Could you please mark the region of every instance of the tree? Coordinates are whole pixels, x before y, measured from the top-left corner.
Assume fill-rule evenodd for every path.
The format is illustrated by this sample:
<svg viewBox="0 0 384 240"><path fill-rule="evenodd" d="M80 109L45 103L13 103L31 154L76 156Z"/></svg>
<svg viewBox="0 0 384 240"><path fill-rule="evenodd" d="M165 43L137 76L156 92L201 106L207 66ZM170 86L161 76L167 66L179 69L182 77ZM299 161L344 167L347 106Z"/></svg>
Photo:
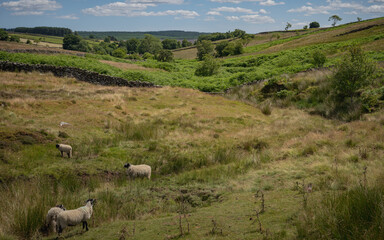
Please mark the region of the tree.
<svg viewBox="0 0 384 240"><path fill-rule="evenodd" d="M126 46L128 53L137 53L138 51L138 47L140 44L140 40L136 38L133 38L126 41Z"/></svg>
<svg viewBox="0 0 384 240"><path fill-rule="evenodd" d="M320 24L318 22L314 21L315 22L311 22L309 25L309 28L319 28L320 26Z"/></svg>
<svg viewBox="0 0 384 240"><path fill-rule="evenodd" d="M197 68L195 72L195 75L198 76L211 76L217 73L220 67L220 64L213 56L209 55L205 55L203 60Z"/></svg>
<svg viewBox="0 0 384 240"><path fill-rule="evenodd" d="M8 39L8 34L4 29L0 29L0 40L3 41L7 41Z"/></svg>
<svg viewBox="0 0 384 240"><path fill-rule="evenodd" d="M318 50L314 51L312 55L313 59L313 64L317 67L321 67L325 64L326 60L326 55L322 52Z"/></svg>
<svg viewBox="0 0 384 240"><path fill-rule="evenodd" d="M218 43L215 48L216 52L218 57L222 57L225 56L223 52L226 47L227 47L228 43L228 41L223 41L219 43Z"/></svg>
<svg viewBox="0 0 384 240"><path fill-rule="evenodd" d="M187 47L192 45L193 44L186 39L183 39L182 42L182 47Z"/></svg>
<svg viewBox="0 0 384 240"><path fill-rule="evenodd" d="M331 15L333 16L329 17L328 21L333 21L332 26L334 27L335 26L337 22L342 20L342 18L341 18L337 15Z"/></svg>
<svg viewBox="0 0 384 240"><path fill-rule="evenodd" d="M214 52L214 48L212 42L207 40L203 40L200 42L198 42L197 46L196 44L197 50L197 57L199 61L203 60L206 55L210 55L213 56Z"/></svg>
<svg viewBox="0 0 384 240"><path fill-rule="evenodd" d="M336 95L340 100L344 100L346 98L352 98L358 95L358 90L370 84L372 76L376 69L375 65L366 55L361 48L362 47L353 46L349 48L349 53L343 58L341 62L336 65L332 84Z"/></svg>
<svg viewBox="0 0 384 240"><path fill-rule="evenodd" d="M292 26L288 21L287 24L285 28L285 31L289 31L287 30L292 27Z"/></svg>
<svg viewBox="0 0 384 240"><path fill-rule="evenodd" d="M164 39L162 42L163 49L169 49L169 50L178 48L178 41L174 39Z"/></svg>
<svg viewBox="0 0 384 240"><path fill-rule="evenodd" d="M362 21L362 18L358 17L357 16L357 21L360 22Z"/></svg>
<svg viewBox="0 0 384 240"><path fill-rule="evenodd" d="M106 43L110 43L111 42L111 38L108 36L104 38L104 42Z"/></svg>
<svg viewBox="0 0 384 240"><path fill-rule="evenodd" d="M309 29L308 28L308 25L304 25L303 28L305 30Z"/></svg>
<svg viewBox="0 0 384 240"><path fill-rule="evenodd" d="M160 50L156 56L156 60L163 62L172 62L173 60L173 53L169 50L168 50L162 49L164 50Z"/></svg>
<svg viewBox="0 0 384 240"><path fill-rule="evenodd" d="M148 34L146 34L144 39L142 40L141 41L139 46L138 47L138 51L140 54L144 54L146 52L153 54L155 54L162 49L162 45L160 39L159 39L152 35Z"/></svg>
<svg viewBox="0 0 384 240"><path fill-rule="evenodd" d="M72 50L74 50L86 52L90 51L89 44L78 35L74 34L68 34L64 37L63 42L63 49Z"/></svg>
<svg viewBox="0 0 384 240"><path fill-rule="evenodd" d="M115 49L112 53L112 56L120 58L125 58L127 54L127 52L126 48L119 48Z"/></svg>

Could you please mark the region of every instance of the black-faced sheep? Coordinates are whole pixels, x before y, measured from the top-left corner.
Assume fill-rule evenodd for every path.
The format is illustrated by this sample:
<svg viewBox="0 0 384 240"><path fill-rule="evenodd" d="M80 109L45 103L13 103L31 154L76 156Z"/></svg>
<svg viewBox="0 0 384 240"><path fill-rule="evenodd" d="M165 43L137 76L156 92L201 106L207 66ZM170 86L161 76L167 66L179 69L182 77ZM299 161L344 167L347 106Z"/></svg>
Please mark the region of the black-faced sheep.
<svg viewBox="0 0 384 240"><path fill-rule="evenodd" d="M72 147L70 145L62 144L56 144L56 148L59 149L60 153L61 151L61 155L63 158L63 154L64 152L67 153L69 159L72 155Z"/></svg>
<svg viewBox="0 0 384 240"><path fill-rule="evenodd" d="M96 202L96 199L88 199L85 206L72 210L67 210L60 213L57 217L57 231L59 235L61 234L64 229L68 226L74 226L80 223L83 223L83 229L86 228L86 231L89 231L87 221L91 218L93 211L93 207Z"/></svg>
<svg viewBox="0 0 384 240"><path fill-rule="evenodd" d="M48 212L46 218L46 224L50 232L56 232L57 218L58 214L66 210L62 204L56 206L51 208Z"/></svg>
<svg viewBox="0 0 384 240"><path fill-rule="evenodd" d="M150 179L151 177L151 168L150 166L145 164L137 165L133 165L129 163L124 164L124 168L127 168L127 173L129 177L133 179L136 178L146 178Z"/></svg>

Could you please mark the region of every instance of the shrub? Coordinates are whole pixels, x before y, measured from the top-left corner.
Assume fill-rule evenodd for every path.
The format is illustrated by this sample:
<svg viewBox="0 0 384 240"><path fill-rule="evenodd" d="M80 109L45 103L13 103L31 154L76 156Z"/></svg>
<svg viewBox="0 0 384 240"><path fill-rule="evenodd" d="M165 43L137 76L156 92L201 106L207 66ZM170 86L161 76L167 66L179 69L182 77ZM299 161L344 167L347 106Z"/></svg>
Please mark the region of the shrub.
<svg viewBox="0 0 384 240"><path fill-rule="evenodd" d="M325 63L326 61L326 57L324 53L320 51L316 50L317 51L313 52L312 56L313 58L313 62L314 66L318 67L322 67Z"/></svg>
<svg viewBox="0 0 384 240"><path fill-rule="evenodd" d="M211 76L218 73L220 66L219 62L209 55L204 56L204 60L197 68L195 72L195 75L198 76Z"/></svg>
<svg viewBox="0 0 384 240"><path fill-rule="evenodd" d="M197 56L198 60L204 60L205 56L208 55L213 56L214 52L214 48L212 43L211 42L211 41L204 40L200 42L199 41L196 47L197 47Z"/></svg>
<svg viewBox="0 0 384 240"><path fill-rule="evenodd" d="M0 40L3 41L7 41L8 39L8 34L4 29L0 29Z"/></svg>
<svg viewBox="0 0 384 240"><path fill-rule="evenodd" d="M115 49L112 53L112 56L119 58L125 58L127 54L127 50L124 48L119 48Z"/></svg>
<svg viewBox="0 0 384 240"><path fill-rule="evenodd" d="M173 61L173 53L169 50L160 50L156 56L156 60L163 62L169 62Z"/></svg>

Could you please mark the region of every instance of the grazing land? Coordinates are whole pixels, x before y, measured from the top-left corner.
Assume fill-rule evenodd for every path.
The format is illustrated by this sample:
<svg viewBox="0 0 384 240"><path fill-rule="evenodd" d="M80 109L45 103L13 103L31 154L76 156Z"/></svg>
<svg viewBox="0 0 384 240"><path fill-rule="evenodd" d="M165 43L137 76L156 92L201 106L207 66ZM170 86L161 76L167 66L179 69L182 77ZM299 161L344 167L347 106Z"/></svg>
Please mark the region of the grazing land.
<svg viewBox="0 0 384 240"><path fill-rule="evenodd" d="M89 232L82 231L81 225L66 228L62 236L67 239L378 239L383 236L384 152L384 91L383 87L384 33L383 18L324 29L282 32L278 39L274 33L259 34L246 46L243 55L222 58L219 73L209 77L195 76L195 69L201 63L190 57L194 48L175 52L181 57L170 63L159 62L153 59L131 60L92 54L76 55L80 52L59 50L16 43L0 42L0 61L74 67L129 80L154 82L162 88L135 88L94 85L71 78L59 78L50 73L0 71L0 232L0 239L55 239L57 234L48 234L44 221L47 212L53 205L62 204L68 209L81 208L89 198L97 198L93 215L88 222ZM368 73L369 84L358 89L344 103L363 111L332 115L332 110L338 109L334 100L341 96L327 95L332 81L350 56L355 56ZM124 167L125 163L151 165L152 179L128 179ZM62 158L55 146L58 143L70 144L73 149L73 158ZM326 58L319 67L313 54L318 50ZM36 51L31 53L16 50Z"/></svg>

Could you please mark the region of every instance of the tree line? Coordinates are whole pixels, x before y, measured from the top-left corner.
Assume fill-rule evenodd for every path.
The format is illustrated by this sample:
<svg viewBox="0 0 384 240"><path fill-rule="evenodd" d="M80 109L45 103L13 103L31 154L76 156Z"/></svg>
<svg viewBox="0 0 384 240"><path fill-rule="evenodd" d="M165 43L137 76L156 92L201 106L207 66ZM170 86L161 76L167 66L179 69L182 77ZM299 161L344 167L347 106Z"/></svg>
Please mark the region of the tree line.
<svg viewBox="0 0 384 240"><path fill-rule="evenodd" d="M67 28L55 27L35 27L31 28L25 27L18 27L14 29L11 29L15 32L22 33L39 34L46 35L63 37L68 34L72 34L72 30Z"/></svg>

